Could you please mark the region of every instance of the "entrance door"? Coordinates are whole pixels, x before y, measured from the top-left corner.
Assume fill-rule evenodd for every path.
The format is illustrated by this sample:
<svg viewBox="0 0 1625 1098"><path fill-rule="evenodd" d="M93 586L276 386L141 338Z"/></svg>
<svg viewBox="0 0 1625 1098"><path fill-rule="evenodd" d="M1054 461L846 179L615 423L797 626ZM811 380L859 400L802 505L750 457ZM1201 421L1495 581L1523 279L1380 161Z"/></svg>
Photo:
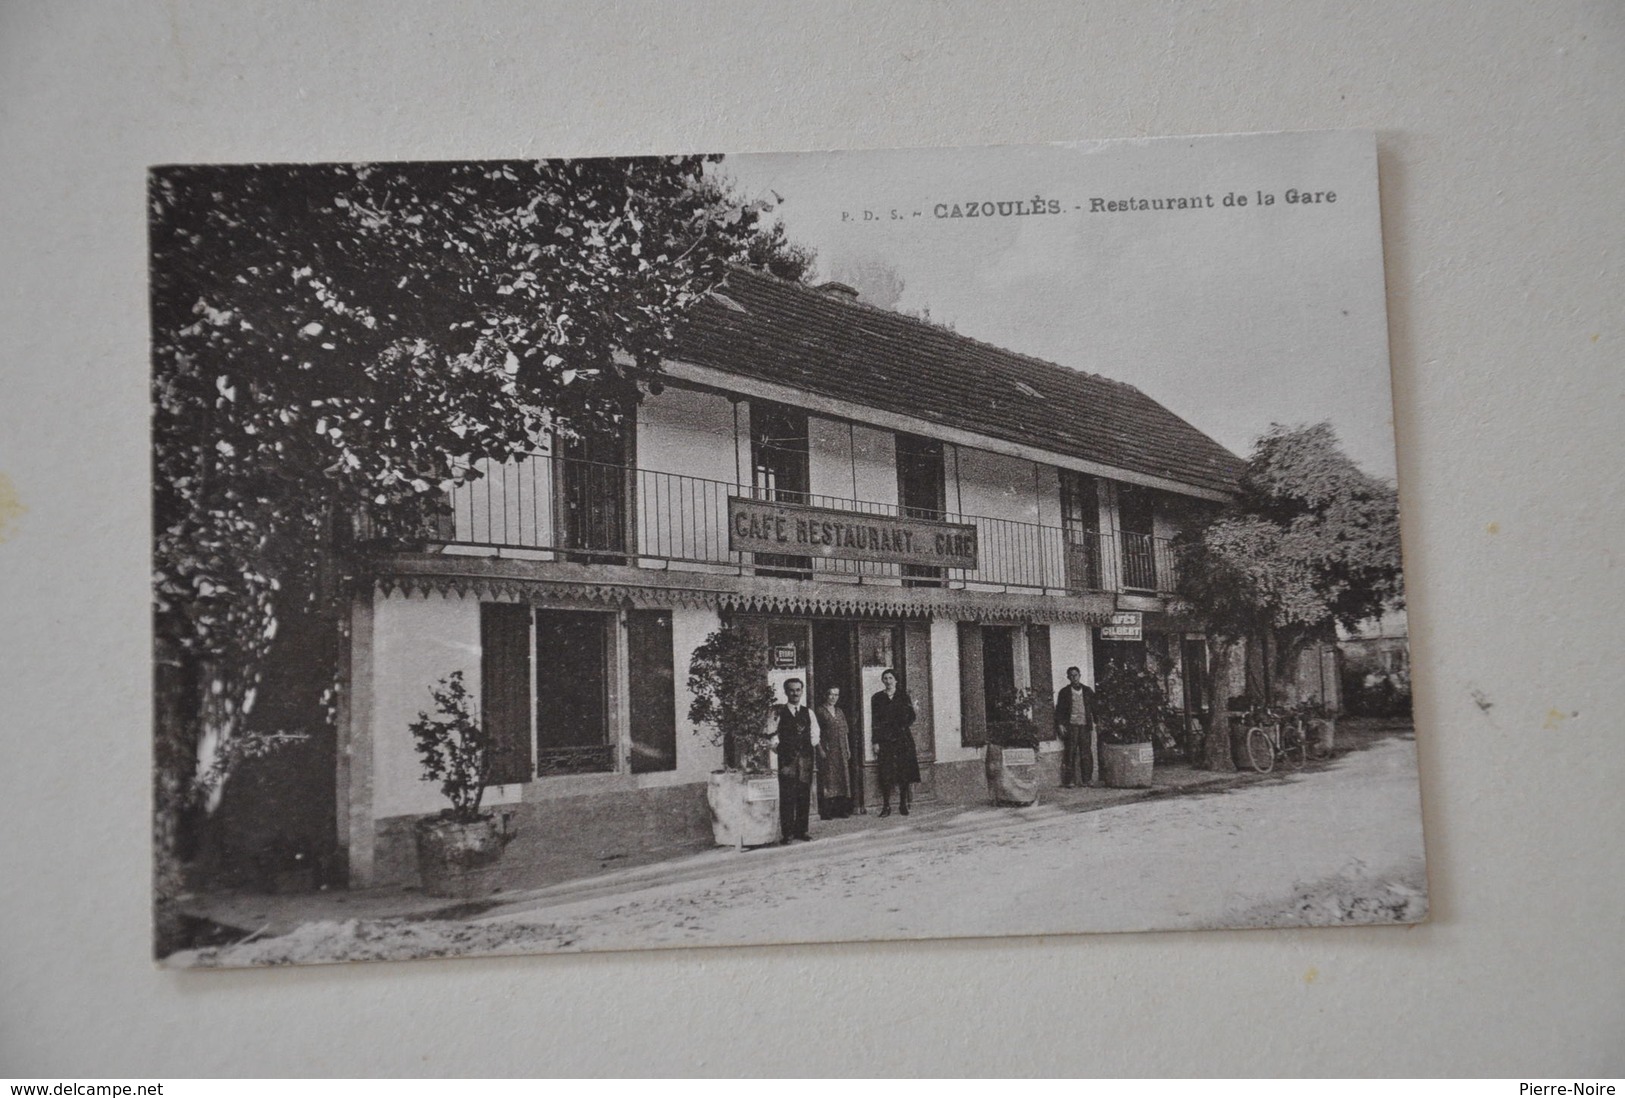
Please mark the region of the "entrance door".
<svg viewBox="0 0 1625 1098"><path fill-rule="evenodd" d="M812 626L812 678L810 699L814 705L822 705L825 690L836 686L841 692L838 706L848 724L850 757L853 761L852 772L849 776L854 794L854 807L863 807L862 781L864 750L862 711L867 702L862 693L856 658L856 629L852 623L843 621L817 621ZM825 728L822 733L829 736L829 729Z"/></svg>
<svg viewBox="0 0 1625 1098"><path fill-rule="evenodd" d="M812 676L811 625L804 621L769 621L766 628L769 663L769 684L773 692L775 705L786 701L784 684L791 679L801 679L805 690ZM811 695L804 693L804 703L811 705Z"/></svg>
<svg viewBox="0 0 1625 1098"><path fill-rule="evenodd" d="M870 725L869 702L873 695L883 689L882 674L888 668L896 670L901 675L896 659L899 648L896 639L896 628L890 625L860 624L858 628L858 639L860 670L860 694L856 707L862 728L862 759L867 763L875 762L873 731Z"/></svg>

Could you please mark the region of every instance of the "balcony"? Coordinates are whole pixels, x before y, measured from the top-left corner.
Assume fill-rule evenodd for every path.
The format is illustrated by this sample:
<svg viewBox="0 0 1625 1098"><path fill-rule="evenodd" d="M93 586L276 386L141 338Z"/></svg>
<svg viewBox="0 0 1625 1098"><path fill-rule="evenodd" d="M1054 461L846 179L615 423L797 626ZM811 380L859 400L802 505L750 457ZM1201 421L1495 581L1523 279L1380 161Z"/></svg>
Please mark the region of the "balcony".
<svg viewBox="0 0 1625 1098"><path fill-rule="evenodd" d="M758 556L729 549L728 498L769 499L864 514L898 516L905 513L896 505L813 494L771 494L755 487L670 473L540 455L483 469L485 475L451 493L451 514L440 522L439 539L448 553L499 549L504 555L534 559L843 582L1035 593L1119 592L1166 595L1175 585L1174 555L1167 540L1133 533L1104 534L979 515L912 515L975 526L979 538L977 569L925 567L819 557Z"/></svg>

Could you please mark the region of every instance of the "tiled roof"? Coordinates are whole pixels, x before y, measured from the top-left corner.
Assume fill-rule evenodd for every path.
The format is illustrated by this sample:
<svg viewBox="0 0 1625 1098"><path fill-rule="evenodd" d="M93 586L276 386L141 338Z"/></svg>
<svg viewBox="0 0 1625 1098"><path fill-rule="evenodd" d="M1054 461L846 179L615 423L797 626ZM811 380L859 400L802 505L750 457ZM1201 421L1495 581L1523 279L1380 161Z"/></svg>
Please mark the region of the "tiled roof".
<svg viewBox="0 0 1625 1098"><path fill-rule="evenodd" d="M989 345L924 321L751 271L737 269L719 294L701 305L678 351L679 359L735 375L752 378L1213 491L1233 492L1244 463L1214 440L1132 386Z"/></svg>

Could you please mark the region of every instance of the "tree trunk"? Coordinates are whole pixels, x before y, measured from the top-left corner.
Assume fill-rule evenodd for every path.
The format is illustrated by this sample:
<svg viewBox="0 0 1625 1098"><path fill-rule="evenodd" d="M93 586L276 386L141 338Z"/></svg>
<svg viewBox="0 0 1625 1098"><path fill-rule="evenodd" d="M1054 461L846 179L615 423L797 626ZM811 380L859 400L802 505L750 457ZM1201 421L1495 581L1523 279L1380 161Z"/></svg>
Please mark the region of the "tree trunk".
<svg viewBox="0 0 1625 1098"><path fill-rule="evenodd" d="M1210 703L1208 722L1204 739L1204 765L1206 769L1223 772L1236 770L1231 751L1228 715L1228 696L1230 668L1234 645L1223 640L1211 645L1212 651L1206 676L1205 691Z"/></svg>
<svg viewBox="0 0 1625 1098"><path fill-rule="evenodd" d="M193 719L195 715L189 702L195 693L195 684L189 681L189 664L177 645L161 636L155 638L154 715L155 741L153 763L154 797L153 846L154 957L160 959L185 945L185 933L178 902L184 883L181 859L181 833L188 787L195 763Z"/></svg>

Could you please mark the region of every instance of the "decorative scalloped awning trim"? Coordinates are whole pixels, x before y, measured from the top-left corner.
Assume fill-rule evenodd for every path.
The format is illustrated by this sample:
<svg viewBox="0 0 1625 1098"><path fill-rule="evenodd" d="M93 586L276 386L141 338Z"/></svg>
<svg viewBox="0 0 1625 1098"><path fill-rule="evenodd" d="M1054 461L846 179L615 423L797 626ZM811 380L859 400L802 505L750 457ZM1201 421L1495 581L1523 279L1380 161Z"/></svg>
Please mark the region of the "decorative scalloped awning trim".
<svg viewBox="0 0 1625 1098"><path fill-rule="evenodd" d="M505 576L409 570L380 572L374 579L379 594L427 597L432 594L496 601L545 602L620 609L712 608L744 613L953 619L963 621L1108 623L1111 609L1091 606L1075 598L946 590L857 587L845 592L823 584L810 591L738 590L722 588L579 582Z"/></svg>

